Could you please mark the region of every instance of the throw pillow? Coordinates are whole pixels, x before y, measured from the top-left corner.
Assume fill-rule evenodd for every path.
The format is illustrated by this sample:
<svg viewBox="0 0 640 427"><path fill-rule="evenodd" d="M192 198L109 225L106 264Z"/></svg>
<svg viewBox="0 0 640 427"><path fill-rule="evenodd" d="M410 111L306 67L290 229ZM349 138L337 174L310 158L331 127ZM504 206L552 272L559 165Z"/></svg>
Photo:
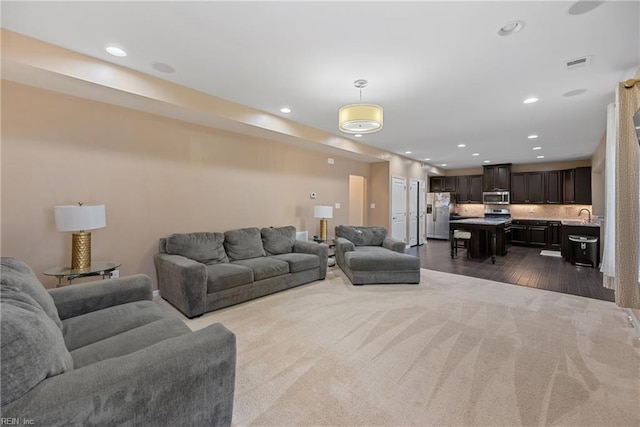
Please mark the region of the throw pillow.
<svg viewBox="0 0 640 427"><path fill-rule="evenodd" d="M173 234L166 239L166 253L171 254L180 255L194 260L207 265L211 265L230 262L224 248L224 234L211 232L198 232L194 233Z"/></svg>
<svg viewBox="0 0 640 427"><path fill-rule="evenodd" d="M73 360L65 345L63 336L61 331L32 297L26 293L11 285L1 284L0 289L0 332L2 339L0 345L0 357L2 361L0 375L2 379L0 387L1 405L9 403L19 398L36 386L44 379L73 369Z"/></svg>
<svg viewBox="0 0 640 427"><path fill-rule="evenodd" d="M381 246L387 235L387 230L383 227L373 226L361 227L340 225L336 227L336 237L342 237L348 239L356 246Z"/></svg>
<svg viewBox="0 0 640 427"><path fill-rule="evenodd" d="M261 231L263 247L268 255L278 255L292 252L296 237L296 228L292 226L280 227L262 228Z"/></svg>
<svg viewBox="0 0 640 427"><path fill-rule="evenodd" d="M233 230L225 232L225 239L224 243L225 249L230 260L233 261L267 256L263 247L260 231L258 228L245 228L243 229Z"/></svg>
<svg viewBox="0 0 640 427"><path fill-rule="evenodd" d="M56 307L52 297L40 282L31 268L25 263L17 259L9 257L2 257L0 261L0 284L13 286L29 295L44 311L60 330L62 330L62 324Z"/></svg>

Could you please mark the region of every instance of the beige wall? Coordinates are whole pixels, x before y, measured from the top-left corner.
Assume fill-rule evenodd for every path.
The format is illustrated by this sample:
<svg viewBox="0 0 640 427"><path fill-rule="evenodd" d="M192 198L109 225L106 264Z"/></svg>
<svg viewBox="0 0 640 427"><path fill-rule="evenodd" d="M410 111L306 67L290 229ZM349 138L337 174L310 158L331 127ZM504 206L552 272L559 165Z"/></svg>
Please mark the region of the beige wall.
<svg viewBox="0 0 640 427"><path fill-rule="evenodd" d="M388 208L390 204L390 184L391 178L389 170L389 164L385 162L370 163L370 172L368 198L369 207L368 211L369 225L379 225L388 227L390 223L390 213ZM371 208L371 204L375 205L375 208Z"/></svg>
<svg viewBox="0 0 640 427"><path fill-rule="evenodd" d="M56 231L53 219L53 206L78 202L106 204L107 227L93 231L93 258L97 260L114 260L122 263L122 274L145 273L156 279L152 258L157 249L157 238L176 232L205 231L224 231L232 228L291 224L312 234L318 234L318 221L312 215L313 205L341 203L342 209L335 209L329 227L348 221L349 174L369 177L369 163L333 156L335 164L328 164L326 154L288 144L253 138L9 82L2 80L2 218L1 255L21 258L32 267L46 286L53 286L56 280L39 274L47 267L70 263L71 234ZM382 211L386 209L384 194L389 182L376 192L373 178L370 190ZM376 168L378 180L389 166L384 162ZM318 194L316 201L310 198L311 191Z"/></svg>

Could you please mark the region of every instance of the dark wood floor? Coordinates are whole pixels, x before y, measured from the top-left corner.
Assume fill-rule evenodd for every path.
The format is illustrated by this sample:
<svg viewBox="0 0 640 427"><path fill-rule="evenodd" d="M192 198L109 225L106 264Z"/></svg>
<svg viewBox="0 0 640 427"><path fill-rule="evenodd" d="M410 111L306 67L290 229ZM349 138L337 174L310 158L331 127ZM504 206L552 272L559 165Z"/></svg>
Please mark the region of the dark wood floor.
<svg viewBox="0 0 640 427"><path fill-rule="evenodd" d="M583 267L572 265L561 258L540 255L541 249L516 246L511 246L506 256L496 258L496 263L492 264L490 258L482 259L467 259L465 249L458 249L458 258L452 259L450 255L450 246L448 241L438 240L429 240L426 244L408 249L408 253L421 257L421 267L428 269L480 278L524 286L610 301L614 301L614 292L602 286L603 281L602 274L598 268Z"/></svg>

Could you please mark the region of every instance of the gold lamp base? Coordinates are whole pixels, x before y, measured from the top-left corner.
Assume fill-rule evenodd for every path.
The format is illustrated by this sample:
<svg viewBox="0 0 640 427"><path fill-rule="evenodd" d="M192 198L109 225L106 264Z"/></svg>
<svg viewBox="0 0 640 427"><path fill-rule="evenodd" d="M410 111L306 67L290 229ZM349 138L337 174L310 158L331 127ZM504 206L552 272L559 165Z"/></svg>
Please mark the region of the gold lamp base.
<svg viewBox="0 0 640 427"><path fill-rule="evenodd" d="M320 222L320 239L324 241L328 240L327 239L327 219L321 219Z"/></svg>
<svg viewBox="0 0 640 427"><path fill-rule="evenodd" d="M81 232L73 233L72 238L72 252L71 269L86 269L90 267L91 263L91 233L82 231Z"/></svg>

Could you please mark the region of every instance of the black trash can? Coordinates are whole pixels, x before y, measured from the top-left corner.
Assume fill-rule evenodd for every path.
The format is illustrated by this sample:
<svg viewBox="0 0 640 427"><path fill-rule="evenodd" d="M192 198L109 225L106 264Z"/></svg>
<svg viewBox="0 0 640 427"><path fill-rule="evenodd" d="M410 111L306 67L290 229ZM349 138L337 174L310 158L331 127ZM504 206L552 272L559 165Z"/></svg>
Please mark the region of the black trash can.
<svg viewBox="0 0 640 427"><path fill-rule="evenodd" d="M570 249L570 260L571 264L581 266L598 267L598 242L599 238L594 236L574 235L569 235Z"/></svg>

